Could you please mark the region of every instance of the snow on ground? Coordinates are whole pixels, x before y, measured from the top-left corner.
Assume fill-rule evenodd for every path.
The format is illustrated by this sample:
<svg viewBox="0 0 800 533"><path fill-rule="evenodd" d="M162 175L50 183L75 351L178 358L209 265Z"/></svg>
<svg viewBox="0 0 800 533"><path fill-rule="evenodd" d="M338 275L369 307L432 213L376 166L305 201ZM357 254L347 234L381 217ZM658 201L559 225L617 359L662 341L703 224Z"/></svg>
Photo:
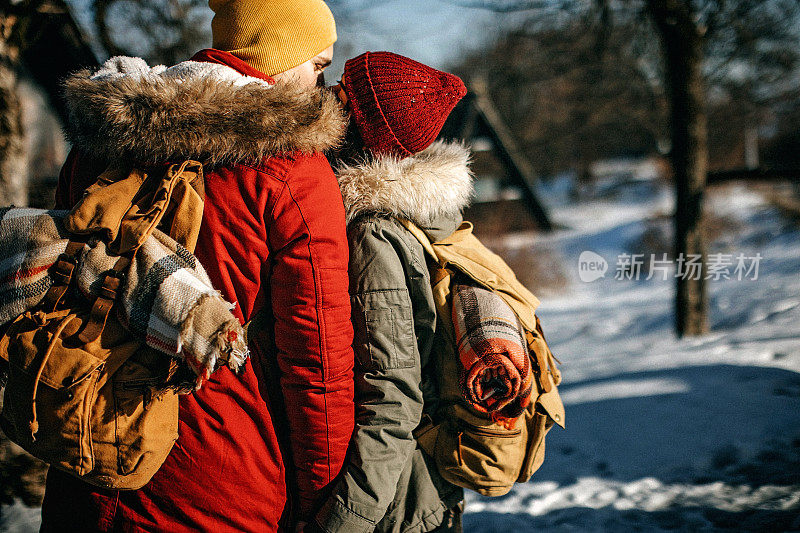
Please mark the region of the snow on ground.
<svg viewBox="0 0 800 533"><path fill-rule="evenodd" d="M648 225L647 218L673 210L669 190L642 184L644 188L623 198L553 208L553 216L564 229L547 236L518 235L507 238L505 245L553 250L562 256L571 285L565 294L542 299L539 315L553 351L560 360L564 381L560 389L567 410L566 431L556 427L548 436L546 462L529 483L518 485L505 497L489 498L468 494L465 530L474 533L546 531L633 531L800 530L800 230L790 225L757 194L739 185L712 192L707 205L714 214L732 220L731 228L710 252L761 257L757 279L710 281L712 333L697 339L679 340L672 334L674 281L657 273L648 281L646 267L639 280L615 280L618 255L629 252ZM587 284L579 278L578 258L582 251L593 251L609 262L606 276Z"/></svg>
<svg viewBox="0 0 800 533"><path fill-rule="evenodd" d="M546 462L529 483L517 485L507 496L493 499L468 494L465 528L469 533L555 531L635 531L800 530L800 230L786 223L758 194L744 187L729 187L710 194L708 205L715 215L727 217L735 223L710 251L761 257L757 279L710 281L712 334L682 341L672 334L673 280L653 279L615 280L617 257L641 237L653 216L673 211L670 190L648 183L632 186L620 197L573 205L558 201L552 215L564 229L547 236L515 235L506 237L504 246L549 250L561 256L570 284L561 296L544 298L538 314L565 377L561 390L567 411L567 430L555 428L548 437ZM0 531L36 531L39 513L19 503L1 510ZM606 276L588 284L579 280L578 257L584 251L593 251L609 262Z"/></svg>
<svg viewBox="0 0 800 533"><path fill-rule="evenodd" d="M3 506L0 513L0 530L4 533L34 533L39 531L41 517L39 508L29 507L18 500L11 506Z"/></svg>

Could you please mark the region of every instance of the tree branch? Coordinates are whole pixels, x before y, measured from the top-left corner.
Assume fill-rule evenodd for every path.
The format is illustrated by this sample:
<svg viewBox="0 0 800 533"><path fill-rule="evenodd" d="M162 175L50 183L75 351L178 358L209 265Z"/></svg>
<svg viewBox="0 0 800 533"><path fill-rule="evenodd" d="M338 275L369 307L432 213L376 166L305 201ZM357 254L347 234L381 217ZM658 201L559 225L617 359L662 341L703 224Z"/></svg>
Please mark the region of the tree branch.
<svg viewBox="0 0 800 533"><path fill-rule="evenodd" d="M545 9L565 9L580 2L578 0L527 0L523 1L517 0L508 1L500 0L447 0L447 2L461 7L487 10L499 13L506 13Z"/></svg>
<svg viewBox="0 0 800 533"><path fill-rule="evenodd" d="M132 55L128 51L124 50L116 44L111 36L110 30L107 24L107 13L110 6L114 0L94 0L94 12L93 23L97 33L100 43L109 56L128 55Z"/></svg>

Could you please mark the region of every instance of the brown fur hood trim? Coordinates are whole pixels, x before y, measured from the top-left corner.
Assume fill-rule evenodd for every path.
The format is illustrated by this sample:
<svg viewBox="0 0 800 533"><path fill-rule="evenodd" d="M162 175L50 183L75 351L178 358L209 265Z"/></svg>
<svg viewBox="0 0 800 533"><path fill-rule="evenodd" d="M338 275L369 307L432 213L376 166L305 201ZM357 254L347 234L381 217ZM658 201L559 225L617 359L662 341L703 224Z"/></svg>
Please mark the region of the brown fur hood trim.
<svg viewBox="0 0 800 533"><path fill-rule="evenodd" d="M169 68L161 66L151 68L140 58L118 57L108 60L98 72L83 71L72 76L64 83L69 115L67 136L76 147L108 160L130 160L142 163L154 163L184 159L195 159L207 164L215 164L259 161L266 156L295 151L310 153L329 149L339 144L346 125L346 120L336 98L327 91L302 92L285 84L270 85L265 81L243 75L224 65L187 61Z"/></svg>
<svg viewBox="0 0 800 533"><path fill-rule="evenodd" d="M338 178L349 222L366 213L390 215L408 219L421 226L426 227L443 217L454 218L468 205L473 192L469 150L461 144L437 142L425 150L413 156L403 159L392 156L371 157L356 165L340 167L337 171Z"/></svg>

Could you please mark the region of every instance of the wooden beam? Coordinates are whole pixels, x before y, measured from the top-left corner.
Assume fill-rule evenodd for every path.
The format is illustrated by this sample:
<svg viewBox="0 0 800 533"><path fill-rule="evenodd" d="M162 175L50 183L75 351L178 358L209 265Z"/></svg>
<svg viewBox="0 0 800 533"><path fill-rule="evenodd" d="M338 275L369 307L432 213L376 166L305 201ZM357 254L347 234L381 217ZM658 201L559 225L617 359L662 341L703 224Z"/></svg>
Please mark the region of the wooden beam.
<svg viewBox="0 0 800 533"><path fill-rule="evenodd" d="M709 172L707 180L709 184L721 183L734 180L755 181L783 181L800 182L800 168L775 169L765 168L760 168L756 169L734 169L730 170Z"/></svg>
<svg viewBox="0 0 800 533"><path fill-rule="evenodd" d="M512 133L479 83L475 85L472 104L477 111L476 119L482 121L495 147L498 156L512 180L519 186L533 216L542 231L553 231L553 225L543 205L539 200L534 187L535 177L532 167L518 145Z"/></svg>
<svg viewBox="0 0 800 533"><path fill-rule="evenodd" d="M467 140L473 138L475 131L475 125L478 112L473 102L474 97L473 93L468 93L465 97L467 104L464 109L463 113L462 122L460 125L460 130L459 134L460 138Z"/></svg>

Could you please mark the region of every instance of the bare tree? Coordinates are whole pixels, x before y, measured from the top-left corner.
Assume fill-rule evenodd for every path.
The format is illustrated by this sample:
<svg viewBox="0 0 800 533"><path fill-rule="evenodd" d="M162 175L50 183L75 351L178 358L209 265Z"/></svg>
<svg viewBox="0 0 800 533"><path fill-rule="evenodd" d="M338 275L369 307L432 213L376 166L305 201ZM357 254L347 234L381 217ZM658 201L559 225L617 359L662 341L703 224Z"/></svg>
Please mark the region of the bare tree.
<svg viewBox="0 0 800 533"><path fill-rule="evenodd" d="M45 90L53 107L63 119L66 115L61 88L62 81L70 72L97 65L97 60L87 41L63 0L0 0L0 15L6 22L5 43L12 51L14 70L23 65L28 75Z"/></svg>
<svg viewBox="0 0 800 533"><path fill-rule="evenodd" d="M24 205L27 201L28 177L28 163L25 148L22 114L18 90L18 75L23 64L27 75L34 79L46 92L52 105L64 118L65 111L61 97L61 84L63 77L70 72L96 63L95 58L62 0L0 0L0 204Z"/></svg>
<svg viewBox="0 0 800 533"><path fill-rule="evenodd" d="M680 260L699 255L704 265L707 252L703 232L703 199L708 167L707 123L705 86L702 72L704 31L697 22L698 18L690 3L682 0L647 0L647 7L659 31L663 45L670 106L671 156L676 189L675 236L675 254ZM704 267L698 276L677 276L675 318L676 331L679 336L704 334L709 330L708 315L708 301Z"/></svg>
<svg viewBox="0 0 800 533"><path fill-rule="evenodd" d="M488 50L474 53L464 60L456 72L471 83L474 78L486 79L493 100L520 140L527 155L539 174L547 175L572 167L583 177L594 160L622 153L652 153L663 147L666 128L667 102L660 80L641 66L643 56L657 58L658 46L636 38L638 33L646 32L650 25L641 26L635 21L619 25L609 34L601 17L591 13L582 13L556 28L527 26L510 31Z"/></svg>
<svg viewBox="0 0 800 533"><path fill-rule="evenodd" d="M186 59L199 49L210 44L210 12L207 7L207 0L92 0L92 30L100 45L108 56L121 55L141 56L149 62L171 65Z"/></svg>
<svg viewBox="0 0 800 533"><path fill-rule="evenodd" d="M705 244L703 238L703 194L708 166L708 97L711 90L725 101L747 101L764 103L791 95L796 98L798 75L796 69L800 47L800 4L795 0L740 0L736 2L721 0L630 0L612 3L607 0L450 0L456 4L505 12L529 10L533 22L540 26L548 20L560 20L552 12L583 16L588 12L604 23L612 34L619 29L613 23L613 17L629 22L632 17L646 15L660 37L661 64L669 111L670 154L676 186L675 241L675 256L700 255L705 261ZM675 325L678 335L697 335L708 331L708 305L707 290L703 273L698 280L677 276ZM741 107L750 120L754 108ZM557 32L565 29L556 25L551 31ZM598 111L593 109L586 115L586 119Z"/></svg>

